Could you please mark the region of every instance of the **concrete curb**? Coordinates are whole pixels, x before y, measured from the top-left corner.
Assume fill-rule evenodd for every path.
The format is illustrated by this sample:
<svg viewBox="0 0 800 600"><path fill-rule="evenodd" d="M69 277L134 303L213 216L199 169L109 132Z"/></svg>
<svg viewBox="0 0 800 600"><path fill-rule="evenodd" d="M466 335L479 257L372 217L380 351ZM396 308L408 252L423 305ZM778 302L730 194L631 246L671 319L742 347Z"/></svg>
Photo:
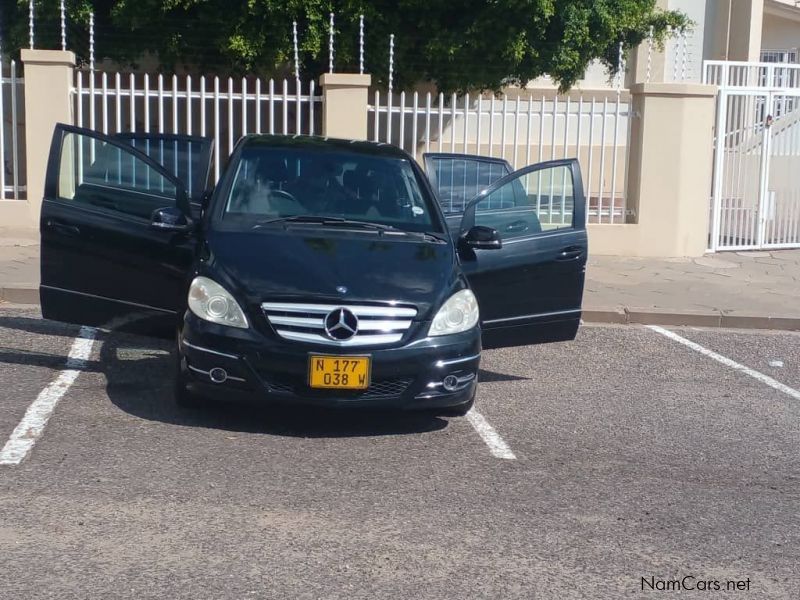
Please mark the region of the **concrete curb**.
<svg viewBox="0 0 800 600"><path fill-rule="evenodd" d="M16 304L30 304L37 305L40 303L38 287L15 287L0 287L0 302L6 302Z"/></svg>
<svg viewBox="0 0 800 600"><path fill-rule="evenodd" d="M793 317L762 315L746 315L722 311L683 311L664 309L615 307L583 309L583 320L588 323L632 324L673 326L689 326L719 328L758 329L796 331L800 331L800 317Z"/></svg>
<svg viewBox="0 0 800 600"><path fill-rule="evenodd" d="M615 324L629 325L633 324L675 326L689 326L719 328L756 329L800 331L800 317L793 317L762 315L744 315L721 311L682 311L666 309L644 308L613 307L583 309L583 320L588 323ZM39 287L12 287L0 287L0 301L14 304L39 305Z"/></svg>

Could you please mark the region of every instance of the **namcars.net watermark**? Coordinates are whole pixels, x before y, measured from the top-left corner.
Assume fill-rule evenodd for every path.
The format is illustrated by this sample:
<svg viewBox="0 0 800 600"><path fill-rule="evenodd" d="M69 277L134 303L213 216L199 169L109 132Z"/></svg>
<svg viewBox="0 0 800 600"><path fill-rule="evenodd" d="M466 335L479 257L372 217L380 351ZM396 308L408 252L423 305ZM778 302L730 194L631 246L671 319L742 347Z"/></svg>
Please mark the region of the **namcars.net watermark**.
<svg viewBox="0 0 800 600"><path fill-rule="evenodd" d="M707 579L691 575L687 575L680 578L667 579L658 578L654 576L646 577L641 577L641 591L707 591L711 592L718 591L750 591L751 583L750 578L742 580L723 580Z"/></svg>

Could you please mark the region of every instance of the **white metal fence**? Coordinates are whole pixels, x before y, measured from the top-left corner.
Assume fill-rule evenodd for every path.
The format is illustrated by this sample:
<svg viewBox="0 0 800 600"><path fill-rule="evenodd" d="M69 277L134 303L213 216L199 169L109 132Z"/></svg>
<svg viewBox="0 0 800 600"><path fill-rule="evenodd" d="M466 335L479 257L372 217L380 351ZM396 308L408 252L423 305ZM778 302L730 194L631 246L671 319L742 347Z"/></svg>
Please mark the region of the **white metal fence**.
<svg viewBox="0 0 800 600"><path fill-rule="evenodd" d="M714 250L733 250L800 247L800 66L769 63L721 63L710 60L705 67L707 81L720 85L716 130L714 175L711 203L709 249Z"/></svg>
<svg viewBox="0 0 800 600"><path fill-rule="evenodd" d="M763 89L768 88L791 89L800 88L800 64L765 62L718 61L704 61L703 83L719 86L723 88L738 88Z"/></svg>
<svg viewBox="0 0 800 600"><path fill-rule="evenodd" d="M24 80L18 76L18 67L15 61L6 62L1 60L0 68L0 200L11 199L17 200L25 197L26 189L25 183L26 179L24 137Z"/></svg>
<svg viewBox="0 0 800 600"><path fill-rule="evenodd" d="M579 158L588 205L587 220L597 223L624 223L633 213L626 208L625 191L630 119L628 96L611 92L610 96L584 98L533 96L523 92L515 97L450 96L415 93L391 95L375 91L373 104L368 107L369 139L400 146L420 161L423 153L442 152L482 155L506 159L514 169L533 163L562 158Z"/></svg>
<svg viewBox="0 0 800 600"><path fill-rule="evenodd" d="M76 77L76 125L108 133L137 132L170 133L206 136L214 138L215 169L214 176L218 180L222 166L240 137L252 133L289 134L314 134L321 131L321 111L318 104L322 101L313 81L308 84L293 80L266 81L256 78L233 78L178 76L95 73L79 71Z"/></svg>

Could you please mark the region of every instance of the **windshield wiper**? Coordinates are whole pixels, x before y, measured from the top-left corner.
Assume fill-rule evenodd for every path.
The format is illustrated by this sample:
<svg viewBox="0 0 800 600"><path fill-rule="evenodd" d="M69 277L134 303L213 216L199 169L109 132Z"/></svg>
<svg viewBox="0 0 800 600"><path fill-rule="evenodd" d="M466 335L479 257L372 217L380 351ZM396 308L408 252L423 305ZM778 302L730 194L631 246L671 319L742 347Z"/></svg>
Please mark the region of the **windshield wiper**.
<svg viewBox="0 0 800 600"><path fill-rule="evenodd" d="M419 234L429 241L433 241L439 243L448 243L448 239L440 235L429 232L424 232Z"/></svg>
<svg viewBox="0 0 800 600"><path fill-rule="evenodd" d="M379 232L389 232L396 235L404 235L421 237L430 241L445 243L449 240L445 238L428 232L414 232L408 231L389 225L365 221L348 219L340 217L327 216L301 215L283 217L260 221L253 226L253 230L268 225L285 223L314 224L323 226L340 227L355 227L373 230Z"/></svg>
<svg viewBox="0 0 800 600"><path fill-rule="evenodd" d="M386 231L401 232L403 231L393 226L375 223L367 221L355 220L341 218L335 217L337 218L326 218L323 223L323 225L351 227L359 227L367 229L373 229L379 231Z"/></svg>
<svg viewBox="0 0 800 600"><path fill-rule="evenodd" d="M335 226L358 227L380 231L402 231L393 226L357 220L352 220L339 217L304 215L295 215L260 221L253 226L253 229L259 228L265 225L285 223L316 224L324 226Z"/></svg>
<svg viewBox="0 0 800 600"><path fill-rule="evenodd" d="M253 229L259 228L265 225L284 223L301 223L324 224L325 221L329 219L328 217L324 217L308 215L295 215L284 217L274 218L260 221L253 225Z"/></svg>

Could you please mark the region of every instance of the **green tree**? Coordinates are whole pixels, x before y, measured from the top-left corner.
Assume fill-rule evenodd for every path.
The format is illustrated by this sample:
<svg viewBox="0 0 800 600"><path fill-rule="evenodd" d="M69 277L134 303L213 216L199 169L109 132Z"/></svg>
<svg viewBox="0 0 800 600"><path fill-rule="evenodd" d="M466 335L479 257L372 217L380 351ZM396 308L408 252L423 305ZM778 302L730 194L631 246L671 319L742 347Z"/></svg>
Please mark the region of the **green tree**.
<svg viewBox="0 0 800 600"><path fill-rule="evenodd" d="M298 20L302 77L315 77L328 69L328 12L335 12L335 70L348 72L358 67L358 15L366 16L366 69L381 83L387 79L389 33L395 33L395 80L398 88L422 81L432 81L444 92L472 89L499 89L503 84L524 82L547 73L565 90L581 78L591 60L600 59L612 73L616 68L619 42L627 49L635 48L645 39L651 26L660 45L670 28L679 28L691 25L683 13L658 9L654 0L431 0L94 0L97 55L133 65L147 54L154 55L165 70L181 67L206 73L253 73L276 76L292 73L292 20ZM2 32L6 50L27 45L27 0L2 0ZM88 53L87 26L90 0L68 0L70 47L85 61ZM37 47L58 47L58 0L37 0Z"/></svg>

